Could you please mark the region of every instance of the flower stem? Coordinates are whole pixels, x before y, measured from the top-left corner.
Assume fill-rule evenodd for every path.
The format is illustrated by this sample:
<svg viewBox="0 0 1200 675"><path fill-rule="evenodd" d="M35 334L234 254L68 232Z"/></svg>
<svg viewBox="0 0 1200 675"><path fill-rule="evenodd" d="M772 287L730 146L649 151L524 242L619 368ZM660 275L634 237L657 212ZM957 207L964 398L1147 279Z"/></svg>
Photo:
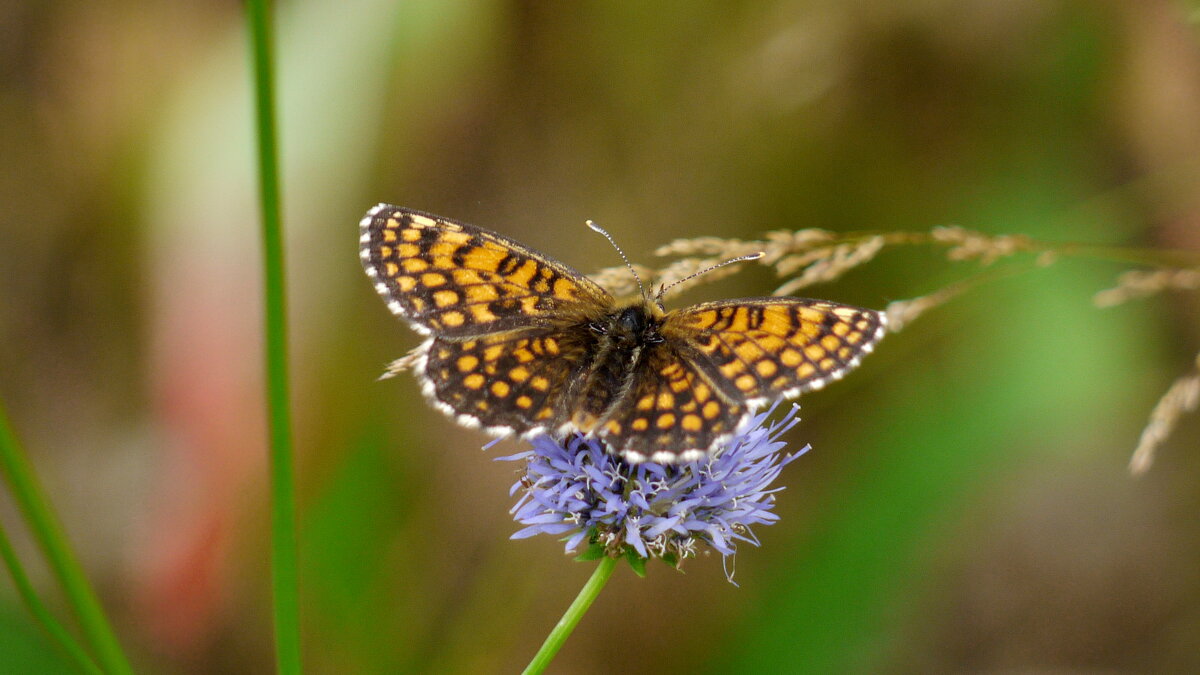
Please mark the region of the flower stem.
<svg viewBox="0 0 1200 675"><path fill-rule="evenodd" d="M106 672L121 675L132 671L99 602L69 544L60 522L54 513L30 464L10 428L4 411L0 407L0 467L29 528L74 611L84 634L95 653L97 660Z"/></svg>
<svg viewBox="0 0 1200 675"><path fill-rule="evenodd" d="M536 675L544 672L605 585L615 569L619 559L605 556L575 599L551 632L524 671L522 675Z"/></svg>
<svg viewBox="0 0 1200 675"><path fill-rule="evenodd" d="M252 54L263 245L266 370L270 457L272 554L271 558L276 667L278 673L294 675L301 672L298 595L297 544L295 517L294 456L291 429L287 359L286 306L276 125L272 35L268 0L251 0L246 3Z"/></svg>

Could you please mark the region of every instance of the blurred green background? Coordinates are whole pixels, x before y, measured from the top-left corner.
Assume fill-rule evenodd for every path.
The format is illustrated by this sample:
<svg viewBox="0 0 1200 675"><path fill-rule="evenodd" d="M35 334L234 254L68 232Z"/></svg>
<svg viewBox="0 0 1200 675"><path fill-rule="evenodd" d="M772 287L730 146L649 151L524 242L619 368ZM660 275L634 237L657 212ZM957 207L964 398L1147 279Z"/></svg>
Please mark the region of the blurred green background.
<svg viewBox="0 0 1200 675"><path fill-rule="evenodd" d="M659 265L651 250L679 236L755 237L770 229L913 230L948 224L1051 239L1200 250L1200 8L1185 2L998 0L563 3L476 1L295 0L278 5L277 37L300 488L305 659L313 673L517 672L591 573L550 539L510 542L513 466L490 461L519 447L510 441L482 454L483 435L458 428L425 405L411 377L376 382L385 364L418 343L377 298L357 262L357 220L382 200L495 228L585 271L617 264L615 254L582 224L588 217L604 225L637 263ZM783 473L779 524L757 530L763 546L740 548L735 588L725 580L719 555L686 561L683 575L656 564L644 580L621 568L558 658L551 672L1179 672L1200 670L1200 420L1186 418L1146 477L1131 479L1125 465L1156 399L1190 366L1200 341L1197 296L1173 294L1100 311L1089 300L1125 267L1069 258L1052 266L985 285L890 337L850 379L806 397L792 443L814 450ZM160 673L265 672L271 663L257 216L246 42L240 3L0 1L0 393L139 671ZM872 307L933 291L976 270L933 249L888 249L873 264L805 294ZM66 663L23 610L6 576L0 583L0 660L17 672L55 672ZM685 301L768 293L778 282L759 268L690 292ZM54 608L63 606L26 537L16 542ZM6 494L0 512L10 530L20 523Z"/></svg>

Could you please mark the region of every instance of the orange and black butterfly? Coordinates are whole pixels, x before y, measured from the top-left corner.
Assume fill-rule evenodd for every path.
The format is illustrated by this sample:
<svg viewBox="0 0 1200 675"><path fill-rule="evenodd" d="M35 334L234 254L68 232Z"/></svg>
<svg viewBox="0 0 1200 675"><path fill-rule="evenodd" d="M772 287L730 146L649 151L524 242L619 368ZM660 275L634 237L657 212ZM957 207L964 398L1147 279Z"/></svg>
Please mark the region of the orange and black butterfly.
<svg viewBox="0 0 1200 675"><path fill-rule="evenodd" d="M496 435L581 432L600 439L629 462L675 463L701 459L730 437L755 409L772 401L820 388L853 369L885 333L883 313L817 300L780 297L746 298L706 303L668 312L648 296L623 304L586 276L517 242L485 229L402 207L379 204L362 218L360 240L362 265L390 310L427 338L410 361L430 402L462 423Z"/></svg>

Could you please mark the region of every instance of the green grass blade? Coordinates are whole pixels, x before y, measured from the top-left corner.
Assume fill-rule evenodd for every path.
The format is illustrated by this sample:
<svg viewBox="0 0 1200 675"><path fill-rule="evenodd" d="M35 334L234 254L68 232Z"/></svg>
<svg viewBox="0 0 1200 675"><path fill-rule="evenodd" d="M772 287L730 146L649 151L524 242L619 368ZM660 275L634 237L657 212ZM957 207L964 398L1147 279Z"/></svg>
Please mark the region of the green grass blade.
<svg viewBox="0 0 1200 675"><path fill-rule="evenodd" d="M41 601L34 590L2 526L0 526L0 555L9 571L18 592L29 610L52 638L56 640L76 663L83 672L103 675L101 670L82 647L53 616Z"/></svg>
<svg viewBox="0 0 1200 675"><path fill-rule="evenodd" d="M4 410L0 406L0 464L11 491L34 537L46 558L53 573L63 590L79 621L80 626L104 671L115 674L133 673L94 592L68 543L62 526L53 512L28 459L19 447L10 427Z"/></svg>
<svg viewBox="0 0 1200 675"><path fill-rule="evenodd" d="M301 672L294 474L294 456L291 429L287 359L286 304L279 188L277 126L275 120L275 94L272 35L267 0L252 0L246 5L252 53L263 242L266 370L270 456L272 555L272 580L276 665L278 673L291 674Z"/></svg>

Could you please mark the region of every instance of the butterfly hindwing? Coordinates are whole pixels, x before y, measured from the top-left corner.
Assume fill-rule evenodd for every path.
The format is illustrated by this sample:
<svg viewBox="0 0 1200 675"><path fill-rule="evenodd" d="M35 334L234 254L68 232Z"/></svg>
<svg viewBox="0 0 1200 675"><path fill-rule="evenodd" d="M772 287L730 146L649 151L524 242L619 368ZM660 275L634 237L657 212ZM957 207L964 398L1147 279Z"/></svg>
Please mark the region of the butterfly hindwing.
<svg viewBox="0 0 1200 675"><path fill-rule="evenodd" d="M718 392L699 371L687 345L661 343L644 352L645 356L636 365L632 384L607 413L596 434L630 461L650 461L669 463L699 459L732 434L744 420L748 411L737 399L731 399Z"/></svg>
<svg viewBox="0 0 1200 675"><path fill-rule="evenodd" d="M526 433L557 428L569 418L568 399L564 391L573 380L572 375L579 361L570 344L571 335L551 330L532 330L494 334L467 340L431 338L426 347L423 367L418 365L426 394L433 403L466 424L485 427L494 434Z"/></svg>

